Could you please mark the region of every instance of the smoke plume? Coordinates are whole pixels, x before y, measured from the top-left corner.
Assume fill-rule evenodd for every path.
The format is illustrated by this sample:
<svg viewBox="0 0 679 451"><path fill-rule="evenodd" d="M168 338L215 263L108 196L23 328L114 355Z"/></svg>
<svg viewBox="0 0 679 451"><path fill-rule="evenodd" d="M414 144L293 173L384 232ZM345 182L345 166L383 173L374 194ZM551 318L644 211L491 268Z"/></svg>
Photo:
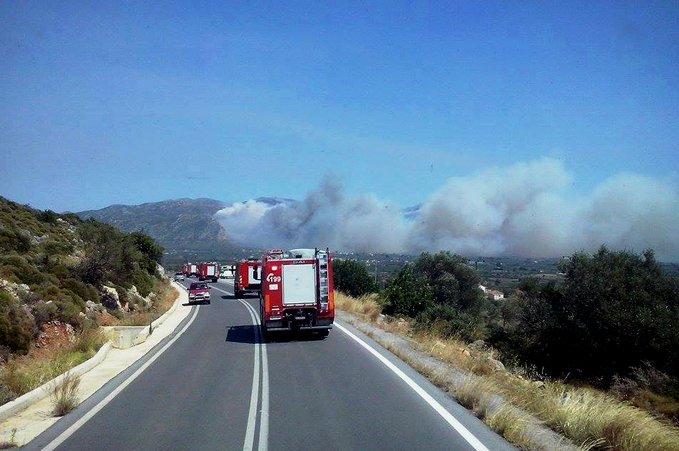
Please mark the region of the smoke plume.
<svg viewBox="0 0 679 451"><path fill-rule="evenodd" d="M465 176L451 178L416 209L401 210L399 206L369 194L356 197L345 197L341 184L329 176L301 202L285 200L275 204L253 200L235 203L219 211L216 217L235 241L243 245L261 247L326 247L346 251L383 252L413 252L447 250L465 255L547 257L566 255L578 250L592 251L604 243L611 248L638 251L653 247L660 259L679 262L679 194L676 185L633 174L618 174L606 180L587 195L575 198L566 191L574 178L558 160L547 158L502 168L492 168Z"/></svg>

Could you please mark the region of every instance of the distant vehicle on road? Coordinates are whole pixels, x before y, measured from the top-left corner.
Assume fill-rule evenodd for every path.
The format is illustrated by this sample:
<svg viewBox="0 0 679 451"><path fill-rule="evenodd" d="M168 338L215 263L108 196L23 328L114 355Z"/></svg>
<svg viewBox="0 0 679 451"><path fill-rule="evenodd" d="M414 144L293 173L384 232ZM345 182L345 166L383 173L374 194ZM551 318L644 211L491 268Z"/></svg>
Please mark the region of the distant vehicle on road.
<svg viewBox="0 0 679 451"><path fill-rule="evenodd" d="M248 293L258 294L261 287L261 270L262 262L255 260L244 260L236 264L236 271L234 277L234 291L236 298Z"/></svg>
<svg viewBox="0 0 679 451"><path fill-rule="evenodd" d="M189 296L189 303L203 303L210 304L210 294L208 284L199 282L195 282L190 284L188 292Z"/></svg>
<svg viewBox="0 0 679 451"><path fill-rule="evenodd" d="M198 274L198 264L188 263L183 266L183 270L182 272L184 273L186 277L197 276Z"/></svg>
<svg viewBox="0 0 679 451"><path fill-rule="evenodd" d="M217 282L219 277L219 265L213 262L211 263L206 262L198 264L198 277L200 281L209 280L213 282Z"/></svg>
<svg viewBox="0 0 679 451"><path fill-rule="evenodd" d="M235 267L237 265L221 265L220 268L220 278L225 279L230 278L234 278L235 270L236 272Z"/></svg>
<svg viewBox="0 0 679 451"><path fill-rule="evenodd" d="M176 272L174 276L174 280L177 281L184 281L185 279L185 277L183 273L181 272Z"/></svg>

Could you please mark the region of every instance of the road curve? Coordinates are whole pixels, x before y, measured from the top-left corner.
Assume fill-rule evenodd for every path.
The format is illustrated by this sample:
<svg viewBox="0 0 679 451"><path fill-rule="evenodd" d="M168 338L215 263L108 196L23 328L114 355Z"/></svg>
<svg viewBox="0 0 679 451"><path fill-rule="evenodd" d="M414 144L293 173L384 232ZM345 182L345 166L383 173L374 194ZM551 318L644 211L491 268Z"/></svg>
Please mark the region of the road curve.
<svg viewBox="0 0 679 451"><path fill-rule="evenodd" d="M24 449L93 450L240 450L308 450L327 449L350 450L484 450L513 449L509 444L402 362L364 335L343 323L345 328L386 359L395 368L390 368L348 334L336 327L327 338L282 336L267 343L262 342L257 325L257 299L234 299L232 283L221 281L211 285L212 304L200 306L184 306L196 310L168 337L142 359L112 380L75 410L28 444ZM461 427L455 429L423 396L431 399ZM404 382L403 375L423 392L419 393ZM100 409L90 417L93 407ZM150 361L162 349L162 355Z"/></svg>

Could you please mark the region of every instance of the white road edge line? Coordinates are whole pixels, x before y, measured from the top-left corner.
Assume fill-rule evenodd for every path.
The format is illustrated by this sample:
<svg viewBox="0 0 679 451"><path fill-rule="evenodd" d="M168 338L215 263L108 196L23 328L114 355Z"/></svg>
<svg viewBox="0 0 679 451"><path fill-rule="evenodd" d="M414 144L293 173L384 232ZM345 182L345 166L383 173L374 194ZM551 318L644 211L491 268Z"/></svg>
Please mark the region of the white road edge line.
<svg viewBox="0 0 679 451"><path fill-rule="evenodd" d="M44 446L43 451L51 451L55 449L59 446L109 403L121 392L129 385L158 358L187 330L195 319L198 313L200 307L197 306L190 320L175 336L172 340L171 340L145 363L101 401L45 447Z"/></svg>
<svg viewBox="0 0 679 451"><path fill-rule="evenodd" d="M245 451L252 451L254 447L254 440L256 425L260 377L260 346L262 354L262 412L260 412L260 427L258 443L258 451L266 451L268 446L268 363L266 355L266 350L263 345L259 328L259 321L257 313L252 306L242 299L237 300L244 305L250 316L252 322L255 327L255 345L253 371L253 379L247 425L243 449ZM212 286L211 288L228 295L233 294L219 288Z"/></svg>
<svg viewBox="0 0 679 451"><path fill-rule="evenodd" d="M364 341L351 332L339 323L333 323L342 331L373 355L400 378L428 404L453 428L477 451L490 451L476 437L438 402L413 380L386 358Z"/></svg>
<svg viewBox="0 0 679 451"><path fill-rule="evenodd" d="M245 439L243 447L243 451L252 451L254 447L254 442L256 423L256 416L258 403L260 374L260 347L255 343L254 350L254 359L253 378L251 395ZM246 308L251 317L255 327L257 327L257 321L250 309ZM242 300L241 303L245 304Z"/></svg>
<svg viewBox="0 0 679 451"><path fill-rule="evenodd" d="M261 329L258 327L257 332L259 347L261 347L262 371L262 402L260 414L260 424L258 446L258 451L268 451L269 413L269 384L268 361L266 345L262 336ZM244 300L238 300L248 308L256 326L261 326L256 310Z"/></svg>

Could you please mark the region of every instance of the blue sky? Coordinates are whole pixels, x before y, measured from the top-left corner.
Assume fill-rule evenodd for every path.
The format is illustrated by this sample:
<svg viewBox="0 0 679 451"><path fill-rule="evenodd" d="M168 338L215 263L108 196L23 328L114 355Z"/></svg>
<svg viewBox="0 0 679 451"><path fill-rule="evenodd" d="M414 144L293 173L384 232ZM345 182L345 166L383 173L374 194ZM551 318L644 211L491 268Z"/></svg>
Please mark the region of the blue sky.
<svg viewBox="0 0 679 451"><path fill-rule="evenodd" d="M348 195L371 194L404 207L422 202L450 179L547 157L558 160L573 177L566 196L587 193L612 175L629 172L676 185L679 156L679 2L330 2L81 2L5 1L0 3L0 195L44 209L79 211L120 203L132 204L182 197L209 197L231 202L267 195L301 199L328 175L341 180Z"/></svg>

